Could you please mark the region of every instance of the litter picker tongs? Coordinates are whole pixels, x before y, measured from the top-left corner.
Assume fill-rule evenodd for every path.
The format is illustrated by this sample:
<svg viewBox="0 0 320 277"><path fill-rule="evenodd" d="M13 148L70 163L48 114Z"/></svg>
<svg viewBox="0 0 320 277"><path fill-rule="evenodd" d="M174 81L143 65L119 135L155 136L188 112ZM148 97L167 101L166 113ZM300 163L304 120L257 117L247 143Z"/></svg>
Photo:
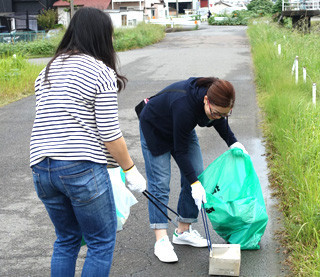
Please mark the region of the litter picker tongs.
<svg viewBox="0 0 320 277"><path fill-rule="evenodd" d="M170 217L165 213L164 213L158 205L158 204L153 201L150 197L150 196L155 200L157 201L164 206L173 213L179 217L180 217L180 215L172 209L169 207L155 196L148 191L146 190L142 192L145 197L158 208L161 213L176 227L178 227L178 224L174 221L172 221Z"/></svg>
<svg viewBox="0 0 320 277"><path fill-rule="evenodd" d="M145 197L158 208L161 213L176 227L178 227L178 224L174 221L172 221L170 217L167 214L163 212L159 206L154 200L155 200L161 204L177 216L180 217L180 215L164 203L155 196L148 191L146 190L142 192ZM204 224L206 238L209 252L211 252L212 248L212 245L210 237L209 229L208 225L206 212L203 205L205 204L202 202L201 212L203 224ZM150 198L152 197L153 199Z"/></svg>
<svg viewBox="0 0 320 277"><path fill-rule="evenodd" d="M209 227L208 225L206 212L204 207L204 203L202 201L201 213L204 226L205 232L206 237L208 246L209 253L211 253L212 249L212 245L210 236Z"/></svg>

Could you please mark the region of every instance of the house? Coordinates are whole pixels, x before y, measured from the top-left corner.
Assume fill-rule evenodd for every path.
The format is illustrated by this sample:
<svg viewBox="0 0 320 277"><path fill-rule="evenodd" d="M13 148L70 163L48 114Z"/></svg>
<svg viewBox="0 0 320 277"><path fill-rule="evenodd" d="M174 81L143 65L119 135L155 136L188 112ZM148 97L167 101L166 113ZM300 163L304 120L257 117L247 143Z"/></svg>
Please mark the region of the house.
<svg viewBox="0 0 320 277"><path fill-rule="evenodd" d="M52 8L53 4L56 0L27 0L29 1L23 0L1 0L0 9L0 24L1 28L7 32L18 30L31 30L36 31L38 30L37 19L37 15L44 9Z"/></svg>
<svg viewBox="0 0 320 277"><path fill-rule="evenodd" d="M210 9L211 13L214 14L222 14L226 13L226 14L230 13L235 10L245 10L247 9L243 1L239 0L213 0L201 0L200 4L201 6L201 8L206 8Z"/></svg>
<svg viewBox="0 0 320 277"><path fill-rule="evenodd" d="M74 0L75 11L82 7L93 7L109 13L113 22L114 27L129 26L134 26L143 21L144 19L144 0L137 1L131 0L132 1L124 0L119 1L117 0ZM60 0L55 2L53 6L57 8L58 16L58 22L66 27L67 27L70 21L70 3Z"/></svg>
<svg viewBox="0 0 320 277"><path fill-rule="evenodd" d="M225 13L226 10L232 7L232 5L230 4L228 4L220 0L218 2L212 3L214 4L209 3L209 8L212 14L221 14Z"/></svg>
<svg viewBox="0 0 320 277"><path fill-rule="evenodd" d="M57 0L53 5L53 7L57 9L58 17L58 23L62 24L66 27L68 26L71 18L70 13L70 3L67 2L62 0ZM89 0L91 1L85 0L74 0L74 9L75 11L80 8L83 7L92 7L97 8L103 10L107 10L111 0Z"/></svg>
<svg viewBox="0 0 320 277"><path fill-rule="evenodd" d="M197 11L201 6L201 2L203 1L207 1L208 3L208 0L200 0L202 1L194 0L177 0L179 1L173 0L165 0L169 2L168 3L169 7L176 10L178 9L178 13L181 14L185 14L189 12L189 10L193 11Z"/></svg>

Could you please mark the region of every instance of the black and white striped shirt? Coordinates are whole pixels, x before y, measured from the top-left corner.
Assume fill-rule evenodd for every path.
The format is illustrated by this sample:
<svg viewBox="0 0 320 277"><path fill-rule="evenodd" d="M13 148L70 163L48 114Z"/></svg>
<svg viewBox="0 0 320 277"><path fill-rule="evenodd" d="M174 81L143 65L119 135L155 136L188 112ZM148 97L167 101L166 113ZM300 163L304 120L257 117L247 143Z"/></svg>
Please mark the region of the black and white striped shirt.
<svg viewBox="0 0 320 277"><path fill-rule="evenodd" d="M37 164L46 157L61 160L85 160L105 164L109 163L116 164L107 150L103 142L114 141L122 136L118 120L117 81L115 72L101 61L87 55L75 55L70 57L60 56L55 59L51 65L48 77L49 82L44 82L45 68L39 75L35 82L36 106L36 114L31 137L30 148L30 166Z"/></svg>

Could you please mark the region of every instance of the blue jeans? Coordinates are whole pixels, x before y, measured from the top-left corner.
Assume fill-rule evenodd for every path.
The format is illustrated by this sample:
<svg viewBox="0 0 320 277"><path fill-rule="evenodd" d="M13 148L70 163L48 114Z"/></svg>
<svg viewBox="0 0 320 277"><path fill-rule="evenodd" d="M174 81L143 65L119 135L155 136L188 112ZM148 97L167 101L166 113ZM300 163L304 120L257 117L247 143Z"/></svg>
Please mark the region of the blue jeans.
<svg viewBox="0 0 320 277"><path fill-rule="evenodd" d="M160 200L167 205L169 200L170 187L169 187L171 175L171 153L168 152L158 156L152 155L148 148L143 134L140 127L140 137L142 150L145 162L145 167L148 183L148 190ZM177 207L177 211L180 216L177 220L180 222L189 223L197 222L198 213L198 209L191 194L191 184L180 170L181 178L181 189ZM195 130L193 130L189 138L188 155L191 162L197 175L200 175L203 171L203 161L198 139ZM168 219L149 201L148 205L150 226L153 229L168 229ZM167 209L160 204L159 206L166 215L167 213Z"/></svg>
<svg viewBox="0 0 320 277"><path fill-rule="evenodd" d="M107 170L106 165L85 161L63 161L47 158L32 167L33 179L38 196L44 204L46 209L55 228L57 238L55 242L51 262L51 277L65 277L74 276L76 261L80 248L82 236L84 237L88 248L86 257L82 272L82 276L108 276L112 262L113 254L115 245L117 222L115 206L111 184Z"/></svg>

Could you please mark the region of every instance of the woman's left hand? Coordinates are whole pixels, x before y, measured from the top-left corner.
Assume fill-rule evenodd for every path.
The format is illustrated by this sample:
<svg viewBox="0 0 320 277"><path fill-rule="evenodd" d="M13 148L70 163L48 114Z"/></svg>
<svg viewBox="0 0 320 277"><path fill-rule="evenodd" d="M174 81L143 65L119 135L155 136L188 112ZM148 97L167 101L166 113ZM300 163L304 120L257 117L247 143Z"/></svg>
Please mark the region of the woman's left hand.
<svg viewBox="0 0 320 277"><path fill-rule="evenodd" d="M202 206L202 202L204 203L208 202L206 200L206 193L200 181L197 181L191 185L192 191L191 191L193 199L194 199L195 203L199 210L200 211Z"/></svg>
<svg viewBox="0 0 320 277"><path fill-rule="evenodd" d="M230 147L230 149L237 148L241 149L245 154L248 154L247 150L245 149L244 145L239 142L237 142L233 143Z"/></svg>

